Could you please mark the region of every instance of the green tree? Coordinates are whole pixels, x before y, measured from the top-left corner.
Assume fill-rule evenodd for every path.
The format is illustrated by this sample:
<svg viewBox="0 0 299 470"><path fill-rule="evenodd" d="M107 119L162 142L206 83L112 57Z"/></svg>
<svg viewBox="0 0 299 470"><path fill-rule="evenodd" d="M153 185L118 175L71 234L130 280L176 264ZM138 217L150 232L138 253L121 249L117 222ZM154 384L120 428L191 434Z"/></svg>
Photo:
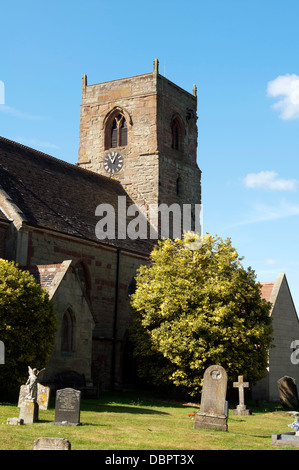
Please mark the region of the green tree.
<svg viewBox="0 0 299 470"><path fill-rule="evenodd" d="M265 375L268 362L268 353L272 338L272 329L270 313L271 304L261 298L260 286L256 281L255 272L250 268L244 269L237 251L232 247L230 238L224 241L219 237L214 237L208 234L201 238L193 233L189 233L181 240L161 240L151 253L151 262L145 266L141 266L136 278L136 291L131 297L131 303L135 317L132 329L132 338L135 344L135 354L140 364L140 375L147 378L152 384L172 383L183 388L194 396L201 392L204 369L213 364L223 365L231 379L243 374L253 384Z"/></svg>
<svg viewBox="0 0 299 470"><path fill-rule="evenodd" d="M44 367L51 354L54 342L57 325L56 315L53 304L49 299L47 292L36 283L33 277L27 272L19 269L15 263L0 259L0 340L5 344L5 364L0 366L0 390L4 391L13 390L27 379L28 365L39 369Z"/></svg>

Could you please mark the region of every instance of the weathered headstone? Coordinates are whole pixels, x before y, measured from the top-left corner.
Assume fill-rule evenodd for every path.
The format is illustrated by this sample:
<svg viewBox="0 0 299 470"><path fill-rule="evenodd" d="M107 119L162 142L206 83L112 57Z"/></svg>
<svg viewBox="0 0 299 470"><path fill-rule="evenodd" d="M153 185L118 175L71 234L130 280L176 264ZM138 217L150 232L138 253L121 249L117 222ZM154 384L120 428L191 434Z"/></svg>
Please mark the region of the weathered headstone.
<svg viewBox="0 0 299 470"><path fill-rule="evenodd" d="M50 387L45 386L39 383L37 385L37 399L36 399L40 409L44 410L48 409L50 394ZM18 407L22 407L21 406L29 392L29 386L27 385L21 385L19 394Z"/></svg>
<svg viewBox="0 0 299 470"><path fill-rule="evenodd" d="M31 399L26 399L22 404L20 408L20 412L19 417L20 421L22 419L25 424L29 424L34 423L38 421L38 413L39 409L38 404L35 400Z"/></svg>
<svg viewBox="0 0 299 470"><path fill-rule="evenodd" d="M227 374L225 369L219 365L211 365L204 373L202 394L201 399L200 410L196 415L194 424L194 428L214 428L227 431L227 404L226 400L227 386Z"/></svg>
<svg viewBox="0 0 299 470"><path fill-rule="evenodd" d="M81 391L76 390L71 388L64 388L56 391L55 416L55 422L52 424L69 425L80 425L80 411Z"/></svg>
<svg viewBox="0 0 299 470"><path fill-rule="evenodd" d="M244 395L244 388L248 388L249 387L249 383L243 381L243 376L238 376L238 382L233 382L233 387L238 388L239 390L239 405L237 405L237 408L233 410L233 414L236 415L249 415L251 414L251 410L247 409L245 404Z"/></svg>
<svg viewBox="0 0 299 470"><path fill-rule="evenodd" d="M37 400L39 407L39 409L46 410L48 409L50 394L50 387L45 386L41 384L38 384L37 396Z"/></svg>
<svg viewBox="0 0 299 470"><path fill-rule="evenodd" d="M297 392L296 380L293 378L288 376L284 376L277 381L281 405L288 408L294 409L298 408L299 404Z"/></svg>
<svg viewBox="0 0 299 470"><path fill-rule="evenodd" d="M33 446L33 450L71 450L71 444L67 439L63 438L46 437L42 437L35 440Z"/></svg>
<svg viewBox="0 0 299 470"><path fill-rule="evenodd" d="M283 447L288 446L295 447L299 447L299 437L295 435L297 434L294 432L284 432L286 433L281 433L272 435L272 444L274 445Z"/></svg>
<svg viewBox="0 0 299 470"><path fill-rule="evenodd" d="M29 376L25 386L29 388L27 388L28 393L24 396L21 397L20 412L19 419L23 419L24 423L33 423L38 421L39 405L37 400L38 388L38 378L41 377L45 369L39 371L35 368L32 369L29 365L28 367Z"/></svg>

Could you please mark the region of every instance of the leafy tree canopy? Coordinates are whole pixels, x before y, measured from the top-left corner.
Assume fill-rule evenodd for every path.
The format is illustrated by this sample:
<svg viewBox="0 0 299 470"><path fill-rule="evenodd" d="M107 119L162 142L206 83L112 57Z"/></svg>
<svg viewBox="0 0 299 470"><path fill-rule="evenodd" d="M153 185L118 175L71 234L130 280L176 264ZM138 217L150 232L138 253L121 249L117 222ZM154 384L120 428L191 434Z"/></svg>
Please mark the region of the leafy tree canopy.
<svg viewBox="0 0 299 470"><path fill-rule="evenodd" d="M39 369L44 367L52 352L57 326L56 313L46 291L40 287L29 273L21 270L12 262L0 259L0 339L5 345L5 364L0 366L0 389L5 391L13 389L27 378L28 370L28 365Z"/></svg>
<svg viewBox="0 0 299 470"><path fill-rule="evenodd" d="M148 265L140 267L136 280L136 291L131 297L131 304L136 317L132 329L132 337L135 344L135 354L141 364L140 375L147 378L152 384L172 383L183 388L194 396L201 392L203 374L207 367L213 364L223 365L232 381L240 374L252 383L258 381L265 375L268 362L268 353L272 338L272 330L270 312L271 304L262 299L260 286L256 281L255 273L251 268L245 269L242 265L242 260L232 245L230 239L224 241L219 237L208 234L201 238L193 233L187 233L182 240L161 240L151 253L151 261Z"/></svg>

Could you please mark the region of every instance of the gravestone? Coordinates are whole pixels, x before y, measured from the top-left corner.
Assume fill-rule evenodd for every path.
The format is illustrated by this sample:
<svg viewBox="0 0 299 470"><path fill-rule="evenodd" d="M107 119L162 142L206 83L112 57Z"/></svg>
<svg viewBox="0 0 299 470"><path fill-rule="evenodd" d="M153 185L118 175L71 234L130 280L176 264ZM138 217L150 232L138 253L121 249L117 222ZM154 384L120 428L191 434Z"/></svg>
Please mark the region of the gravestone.
<svg viewBox="0 0 299 470"><path fill-rule="evenodd" d="M214 428L227 431L227 419L228 415L226 398L227 386L227 374L225 369L219 365L213 365L205 370L203 381L203 386L201 398L200 411L196 415L194 424L194 428Z"/></svg>
<svg viewBox="0 0 299 470"><path fill-rule="evenodd" d="M39 409L46 410L48 409L50 394L50 387L45 386L39 383L37 385L37 396L36 400L39 406ZM22 407L21 406L29 392L29 386L27 385L21 385L19 394L18 407Z"/></svg>
<svg viewBox="0 0 299 470"><path fill-rule="evenodd" d="M20 411L19 418L23 419L24 423L33 423L38 421L39 405L37 400L38 388L38 379L41 378L45 370L45 369L40 370L40 371L35 368L31 368L31 366L28 366L28 372L29 374L28 379L25 385L29 388L25 389L28 391L27 395L22 396L22 400L20 406Z"/></svg>
<svg viewBox="0 0 299 470"><path fill-rule="evenodd" d="M26 399L21 405L20 409L19 418L21 421L22 419L25 424L29 424L34 423L38 421L38 413L39 409L38 404L35 400L31 399Z"/></svg>
<svg viewBox="0 0 299 470"><path fill-rule="evenodd" d="M274 445L283 447L288 446L295 447L299 447L299 437L295 435L297 434L294 432L284 432L286 433L273 434L272 437L272 444Z"/></svg>
<svg viewBox="0 0 299 470"><path fill-rule="evenodd" d="M249 383L243 381L243 376L238 376L238 382L233 382L233 387L238 388L239 390L239 405L237 405L237 408L233 410L233 414L236 415L249 415L251 414L251 410L247 409L245 404L244 397L244 388L248 388L249 387Z"/></svg>
<svg viewBox="0 0 299 470"><path fill-rule="evenodd" d="M297 392L296 380L293 378L288 376L284 376L277 381L278 386L281 405L284 407L294 409L298 408L299 404Z"/></svg>
<svg viewBox="0 0 299 470"><path fill-rule="evenodd" d="M46 437L42 437L35 440L33 446L33 450L71 450L71 445L69 441L67 439L63 438Z"/></svg>
<svg viewBox="0 0 299 470"><path fill-rule="evenodd" d="M81 391L76 390L71 388L64 388L56 391L55 416L55 422L52 424L67 425L80 425L80 409Z"/></svg>

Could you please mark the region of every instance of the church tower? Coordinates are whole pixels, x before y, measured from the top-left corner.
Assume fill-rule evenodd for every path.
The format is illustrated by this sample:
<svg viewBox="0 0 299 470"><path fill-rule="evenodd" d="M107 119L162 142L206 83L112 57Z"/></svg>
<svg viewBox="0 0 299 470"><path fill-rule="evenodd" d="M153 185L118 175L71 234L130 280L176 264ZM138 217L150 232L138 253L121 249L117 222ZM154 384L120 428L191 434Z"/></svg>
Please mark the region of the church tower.
<svg viewBox="0 0 299 470"><path fill-rule="evenodd" d="M82 81L82 102L80 116L80 136L78 166L118 180L136 205L142 206L147 210L150 204L157 205L178 203L182 208L184 204L194 205L201 203L201 172L196 162L197 148L197 95L195 85L192 95L159 74L159 63L155 58L153 72L132 77L96 84L88 85L86 74ZM194 209L191 216L194 222Z"/></svg>

